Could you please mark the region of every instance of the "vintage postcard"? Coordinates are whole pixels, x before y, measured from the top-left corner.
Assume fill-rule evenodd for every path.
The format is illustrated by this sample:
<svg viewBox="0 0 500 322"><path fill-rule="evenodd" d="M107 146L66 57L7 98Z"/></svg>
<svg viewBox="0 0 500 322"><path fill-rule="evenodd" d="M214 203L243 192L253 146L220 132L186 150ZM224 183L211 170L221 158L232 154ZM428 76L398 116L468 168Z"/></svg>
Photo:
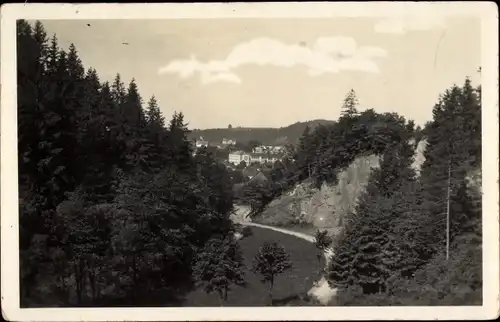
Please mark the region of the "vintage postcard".
<svg viewBox="0 0 500 322"><path fill-rule="evenodd" d="M494 2L387 2L107 4L4 4L1 8L1 299L3 318L12 321L159 321L360 320L493 319L499 315L498 121L498 9Z"/></svg>

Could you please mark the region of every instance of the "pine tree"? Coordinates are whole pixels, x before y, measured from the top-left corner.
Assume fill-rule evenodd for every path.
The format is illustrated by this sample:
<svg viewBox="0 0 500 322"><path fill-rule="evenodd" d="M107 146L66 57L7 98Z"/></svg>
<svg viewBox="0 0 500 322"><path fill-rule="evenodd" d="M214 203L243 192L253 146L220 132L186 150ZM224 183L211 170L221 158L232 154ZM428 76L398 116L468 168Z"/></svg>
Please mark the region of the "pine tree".
<svg viewBox="0 0 500 322"><path fill-rule="evenodd" d="M321 231L317 229L314 241L315 247L317 248L318 254L317 252L318 268L318 277L321 273L321 259L324 255L326 250L330 247L333 241L326 230Z"/></svg>
<svg viewBox="0 0 500 322"><path fill-rule="evenodd" d="M68 67L69 75L74 81L78 82L83 80L85 71L84 70L82 63L78 55L75 45L72 43L69 48L69 49L67 57L67 63Z"/></svg>
<svg viewBox="0 0 500 322"><path fill-rule="evenodd" d="M137 86L133 78L130 83L126 94L124 100L124 104L122 109L125 119L126 124L135 130L138 130L144 127L145 123L145 118L144 111L142 107L142 99L139 94Z"/></svg>
<svg viewBox="0 0 500 322"><path fill-rule="evenodd" d="M112 97L117 107L121 110L121 106L124 104L126 93L125 87L123 82L119 73L118 72L111 86L111 91Z"/></svg>
<svg viewBox="0 0 500 322"><path fill-rule="evenodd" d="M355 93L354 89L351 89L346 96L343 103L341 112L341 116L351 118L358 115L357 107L359 103Z"/></svg>
<svg viewBox="0 0 500 322"><path fill-rule="evenodd" d="M329 264L326 270L326 276L329 285L334 288L345 288L353 285L357 278L352 264L356 255L356 250L352 248L350 243L345 241L347 238L351 238L350 233L343 232L339 239L344 240L344 241L335 246L335 255L331 256L329 260Z"/></svg>
<svg viewBox="0 0 500 322"><path fill-rule="evenodd" d="M157 127L162 128L165 126L165 119L161 112L160 107L159 109L158 103L154 95L150 98L146 112L146 117L148 124L148 125L152 125Z"/></svg>
<svg viewBox="0 0 500 322"><path fill-rule="evenodd" d="M54 76L57 70L57 62L59 57L60 49L59 49L57 36L54 33L50 40L50 44L47 50L47 74L50 76Z"/></svg>
<svg viewBox="0 0 500 322"><path fill-rule="evenodd" d="M168 135L169 143L171 147L169 159L180 169L185 169L189 168L189 166L192 154L192 147L190 142L187 137L189 132L185 123L184 122L184 116L182 112L179 113L175 112L168 126L169 133Z"/></svg>

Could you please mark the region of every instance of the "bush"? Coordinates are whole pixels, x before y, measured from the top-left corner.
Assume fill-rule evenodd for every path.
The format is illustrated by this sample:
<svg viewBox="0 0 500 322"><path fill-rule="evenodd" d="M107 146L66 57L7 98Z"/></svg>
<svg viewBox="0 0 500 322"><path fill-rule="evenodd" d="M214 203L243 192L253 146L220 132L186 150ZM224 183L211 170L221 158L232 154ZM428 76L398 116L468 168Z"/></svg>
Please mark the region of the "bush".
<svg viewBox="0 0 500 322"><path fill-rule="evenodd" d="M251 227L247 226L246 226L242 228L241 232L243 236L244 237L248 237L253 235L253 231Z"/></svg>

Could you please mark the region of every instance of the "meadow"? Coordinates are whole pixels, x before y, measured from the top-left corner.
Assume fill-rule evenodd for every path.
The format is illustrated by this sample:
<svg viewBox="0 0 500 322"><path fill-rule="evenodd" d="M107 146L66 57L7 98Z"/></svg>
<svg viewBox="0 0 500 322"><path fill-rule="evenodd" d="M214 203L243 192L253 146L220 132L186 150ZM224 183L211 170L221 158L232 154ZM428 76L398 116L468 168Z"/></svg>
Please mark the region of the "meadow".
<svg viewBox="0 0 500 322"><path fill-rule="evenodd" d="M246 280L249 284L245 287L236 287L229 292L228 299L226 306L266 306L268 297L268 288L267 284L263 284L260 277L251 272L252 259L259 248L265 241L275 241L284 247L290 255L290 258L293 263L293 267L282 275L277 277L274 287L273 294L273 305L277 306L294 305L306 305L307 301L302 298L313 285L317 275L317 266L316 249L314 245L307 241L296 237L271 230L257 227L252 227L253 234L240 240L241 247L245 260L246 272ZM187 295L183 306L219 306L218 294L208 294L202 289L198 289Z"/></svg>

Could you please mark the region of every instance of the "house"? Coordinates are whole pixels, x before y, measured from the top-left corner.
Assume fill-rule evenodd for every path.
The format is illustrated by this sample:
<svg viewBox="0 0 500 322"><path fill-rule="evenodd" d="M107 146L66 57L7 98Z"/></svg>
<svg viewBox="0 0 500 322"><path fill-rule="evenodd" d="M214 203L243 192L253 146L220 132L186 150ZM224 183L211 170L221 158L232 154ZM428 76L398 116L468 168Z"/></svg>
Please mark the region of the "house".
<svg viewBox="0 0 500 322"><path fill-rule="evenodd" d="M260 154L264 153L265 149L265 147L261 146L257 146L258 147L254 147L252 150L253 153Z"/></svg>
<svg viewBox="0 0 500 322"><path fill-rule="evenodd" d="M243 168L242 175L245 177L249 177L247 178L252 179L259 174L260 170L261 169L257 166L253 165L254 166L247 166L244 170Z"/></svg>
<svg viewBox="0 0 500 322"><path fill-rule="evenodd" d="M228 161L231 163L236 165L240 164L241 161L245 161L246 164L249 165L252 163L257 163L261 164L266 163L273 163L281 159L281 155L265 152L259 153L253 152L255 153L248 153L241 151L235 151L230 153L229 152Z"/></svg>
<svg viewBox="0 0 500 322"><path fill-rule="evenodd" d="M251 156L251 162L257 162L261 164L270 162L273 163L279 159L277 155L273 155L269 153L252 153Z"/></svg>
<svg viewBox="0 0 500 322"><path fill-rule="evenodd" d="M237 165L241 163L241 161L245 161L246 164L250 164L251 160L251 158L250 154L247 153L242 151L235 151L230 153L229 152L228 161L231 163Z"/></svg>
<svg viewBox="0 0 500 322"><path fill-rule="evenodd" d="M283 146L273 146L270 150L271 153L275 154L279 154L284 152L285 151L285 147Z"/></svg>
<svg viewBox="0 0 500 322"><path fill-rule="evenodd" d="M227 139L223 138L222 141L222 145L228 146L232 146L236 144L236 141L229 139Z"/></svg>
<svg viewBox="0 0 500 322"><path fill-rule="evenodd" d="M203 139L203 137L199 137L201 138L198 140L196 140L195 144L196 148L207 147L209 146L209 142Z"/></svg>
<svg viewBox="0 0 500 322"><path fill-rule="evenodd" d="M252 177L250 181L247 183L252 184L259 183L257 184L268 183L269 181L269 180L265 174L263 172L259 171L256 175Z"/></svg>
<svg viewBox="0 0 500 322"><path fill-rule="evenodd" d="M278 154L284 151L284 147L282 146L260 146L253 148L253 151L251 152L259 154L266 153Z"/></svg>

